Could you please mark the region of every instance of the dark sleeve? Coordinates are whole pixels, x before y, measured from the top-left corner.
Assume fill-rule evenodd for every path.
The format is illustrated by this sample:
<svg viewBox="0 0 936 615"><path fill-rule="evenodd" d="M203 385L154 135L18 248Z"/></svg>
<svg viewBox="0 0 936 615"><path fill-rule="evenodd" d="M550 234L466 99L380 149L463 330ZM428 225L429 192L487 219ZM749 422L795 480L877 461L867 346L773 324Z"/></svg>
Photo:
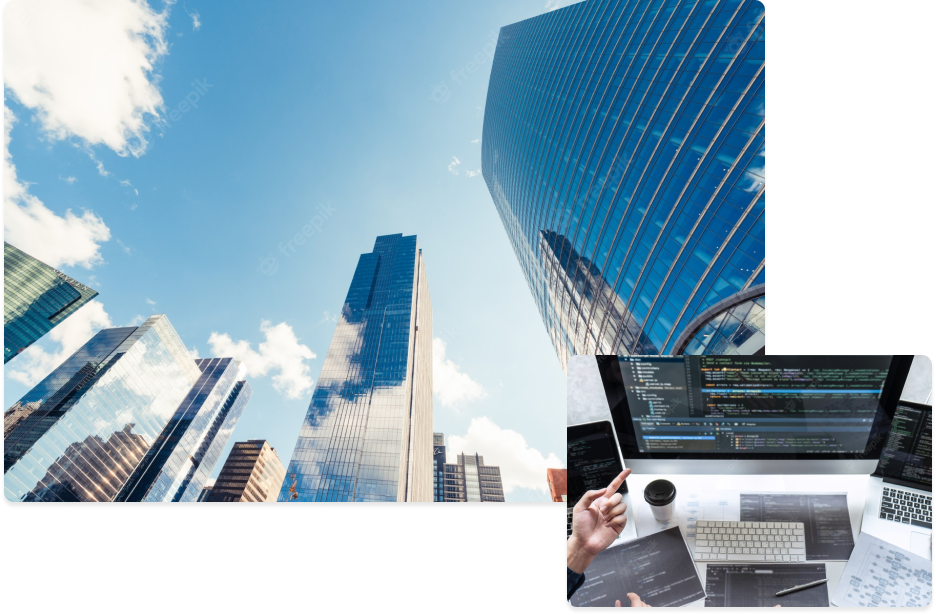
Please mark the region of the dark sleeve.
<svg viewBox="0 0 936 615"><path fill-rule="evenodd" d="M570 600L572 596L581 586L585 580L585 575L581 573L577 573L568 568L567 569L567 600Z"/></svg>

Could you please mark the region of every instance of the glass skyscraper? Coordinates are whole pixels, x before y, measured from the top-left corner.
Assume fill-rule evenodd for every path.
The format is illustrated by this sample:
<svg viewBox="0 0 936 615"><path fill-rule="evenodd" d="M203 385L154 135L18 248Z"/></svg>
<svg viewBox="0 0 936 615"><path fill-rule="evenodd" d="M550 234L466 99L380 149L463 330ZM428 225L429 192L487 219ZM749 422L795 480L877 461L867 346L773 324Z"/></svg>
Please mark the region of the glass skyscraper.
<svg viewBox="0 0 936 615"><path fill-rule="evenodd" d="M432 316L425 264L415 236L397 234L377 237L373 251L360 257L279 495L279 501L433 501L432 456Z"/></svg>
<svg viewBox="0 0 936 615"><path fill-rule="evenodd" d="M100 331L4 414L4 489L7 499L13 501L110 501L116 496L202 374L165 315L153 315L138 327L113 328Z"/></svg>
<svg viewBox="0 0 936 615"><path fill-rule="evenodd" d="M251 396L251 387L240 377L241 363L229 358L195 360L202 374L186 396L115 499L117 501L157 501L186 502L197 501L204 485Z"/></svg>
<svg viewBox="0 0 936 615"><path fill-rule="evenodd" d="M444 434L440 433L433 433L433 502L444 502L444 477L446 457Z"/></svg>
<svg viewBox="0 0 936 615"><path fill-rule="evenodd" d="M4 247L4 363L9 361L97 295L97 292L5 242Z"/></svg>
<svg viewBox="0 0 936 615"><path fill-rule="evenodd" d="M482 137L482 172L562 365L574 354L753 354L764 349L764 6L758 2L746 0L589 0L502 28L492 66Z"/></svg>

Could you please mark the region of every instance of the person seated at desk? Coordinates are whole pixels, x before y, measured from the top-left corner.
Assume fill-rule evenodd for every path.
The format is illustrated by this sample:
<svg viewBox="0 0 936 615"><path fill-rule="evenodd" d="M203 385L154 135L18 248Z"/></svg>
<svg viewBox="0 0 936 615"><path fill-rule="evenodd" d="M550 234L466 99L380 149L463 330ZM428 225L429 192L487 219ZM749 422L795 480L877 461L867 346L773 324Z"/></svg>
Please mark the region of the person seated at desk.
<svg viewBox="0 0 936 615"><path fill-rule="evenodd" d="M626 508L622 495L616 492L631 473L631 469L625 469L605 488L586 492L573 509L572 534L567 541L567 601L585 582L585 571L599 553L611 545L620 535L627 523ZM631 607L652 607L644 603L636 593L631 592L626 595L631 603ZM616 599L615 606L622 607L621 601Z"/></svg>

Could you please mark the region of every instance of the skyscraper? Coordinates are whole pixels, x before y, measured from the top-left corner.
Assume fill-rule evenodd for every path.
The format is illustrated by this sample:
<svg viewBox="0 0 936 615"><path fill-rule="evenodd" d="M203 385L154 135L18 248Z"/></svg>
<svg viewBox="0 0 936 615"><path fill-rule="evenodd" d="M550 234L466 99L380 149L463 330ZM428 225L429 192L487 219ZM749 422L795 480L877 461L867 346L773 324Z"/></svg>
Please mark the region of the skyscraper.
<svg viewBox="0 0 936 615"><path fill-rule="evenodd" d="M501 502L505 501L499 466L485 466L481 455L470 455L458 454L456 464L445 464L444 473L444 502Z"/></svg>
<svg viewBox="0 0 936 615"><path fill-rule="evenodd" d="M444 502L444 475L446 458L444 434L440 433L433 433L433 501L438 502Z"/></svg>
<svg viewBox="0 0 936 615"><path fill-rule="evenodd" d="M228 358L196 359L201 375L116 497L115 501L158 501L189 502L197 500L209 475L251 396L251 387L240 377L242 370L240 362Z"/></svg>
<svg viewBox="0 0 936 615"><path fill-rule="evenodd" d="M9 361L97 295L97 292L5 242L4 247L4 363Z"/></svg>
<svg viewBox="0 0 936 615"><path fill-rule="evenodd" d="M203 500L209 502L276 502L286 471L274 448L266 440L250 440L248 441L235 443L216 481Z"/></svg>
<svg viewBox="0 0 936 615"><path fill-rule="evenodd" d="M201 372L165 315L153 315L138 327L125 327L102 330L8 410L3 417L16 417L16 424L4 436L4 490L8 500L89 501L109 501L115 497L200 376Z"/></svg>
<svg viewBox="0 0 936 615"><path fill-rule="evenodd" d="M377 237L373 252L361 255L294 450L279 497L280 501L432 501L432 315L425 265L416 237L398 234Z"/></svg>
<svg viewBox="0 0 936 615"><path fill-rule="evenodd" d="M502 28L493 64L485 112L482 145L482 172L563 367L573 354L752 354L764 348L764 7L754 0L589 0Z"/></svg>

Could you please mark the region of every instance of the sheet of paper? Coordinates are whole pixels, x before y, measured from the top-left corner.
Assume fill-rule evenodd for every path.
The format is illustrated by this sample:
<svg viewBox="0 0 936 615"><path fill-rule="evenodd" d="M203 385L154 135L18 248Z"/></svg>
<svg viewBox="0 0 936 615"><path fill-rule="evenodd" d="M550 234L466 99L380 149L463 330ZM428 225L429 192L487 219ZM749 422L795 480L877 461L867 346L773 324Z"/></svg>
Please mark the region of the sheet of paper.
<svg viewBox="0 0 936 615"><path fill-rule="evenodd" d="M726 564L706 563L706 607L772 607L779 605L786 607L829 607L828 585L824 584L779 597L774 595L779 591L811 582L827 578L826 565L821 564Z"/></svg>
<svg viewBox="0 0 936 615"><path fill-rule="evenodd" d="M661 532L610 547L596 557L585 573L585 582L572 597L571 604L577 606L614 607L616 600L621 600L624 605L630 606L626 594L630 592L637 593L644 602L654 607L670 607L683 606L699 601L706 596L696 567L679 528L673 527Z"/></svg>
<svg viewBox="0 0 936 615"><path fill-rule="evenodd" d="M924 607L930 604L932 597L932 562L868 534L861 532L831 602L840 607Z"/></svg>
<svg viewBox="0 0 936 615"><path fill-rule="evenodd" d="M698 520L733 521L740 521L740 497L738 491L727 491L677 490L675 515L668 521L660 522L654 518L650 507L639 493L634 499L640 498L637 519L637 536L646 536L677 525L682 531L690 548L694 553L696 524Z"/></svg>
<svg viewBox="0 0 936 615"><path fill-rule="evenodd" d="M846 561L851 553L854 543L847 501L847 493L764 493L742 493L740 497L741 521L774 522L800 522L804 523L807 560Z"/></svg>

